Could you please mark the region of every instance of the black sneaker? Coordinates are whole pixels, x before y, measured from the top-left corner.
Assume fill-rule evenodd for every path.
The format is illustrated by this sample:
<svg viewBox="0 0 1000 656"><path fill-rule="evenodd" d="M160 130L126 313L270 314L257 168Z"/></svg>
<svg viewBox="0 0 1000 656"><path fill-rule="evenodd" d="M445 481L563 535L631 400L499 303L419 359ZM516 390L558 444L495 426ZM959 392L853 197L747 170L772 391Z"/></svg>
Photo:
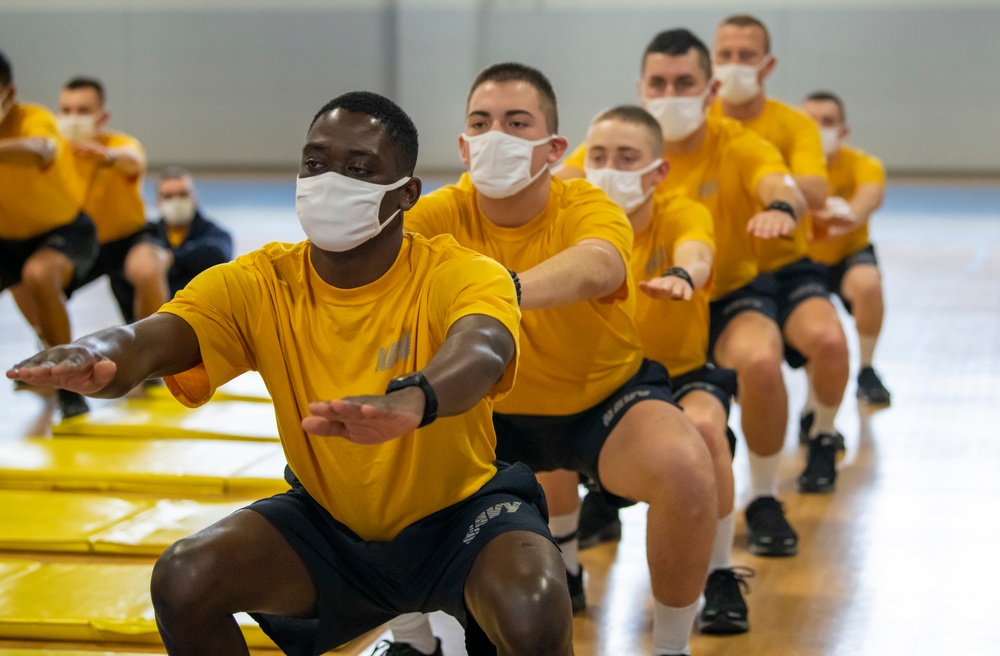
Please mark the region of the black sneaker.
<svg viewBox="0 0 1000 656"><path fill-rule="evenodd" d="M809 441L806 466L798 481L800 491L806 493L828 493L834 490L836 476L837 442L837 436L832 434L820 434Z"/></svg>
<svg viewBox="0 0 1000 656"><path fill-rule="evenodd" d="M432 654L427 655L411 646L409 643L401 642L393 642L386 640L381 641L376 644L371 656L443 656L441 642L440 638L436 638L436 649Z"/></svg>
<svg viewBox="0 0 1000 656"><path fill-rule="evenodd" d="M754 576L755 571L747 567L715 569L709 574L704 591L705 604L698 618L698 626L701 633L720 635L743 633L749 631L748 610L743 597L744 592L749 594L750 589L746 579Z"/></svg>
<svg viewBox="0 0 1000 656"><path fill-rule="evenodd" d="M78 393L58 388L57 393L58 403L61 413L62 419L67 419L90 412L89 407L83 396Z"/></svg>
<svg viewBox="0 0 1000 656"><path fill-rule="evenodd" d="M798 546L798 536L785 518L783 505L774 497L767 496L756 498L745 510L749 551L755 555L779 557L796 555Z"/></svg>
<svg viewBox="0 0 1000 656"><path fill-rule="evenodd" d="M891 394L882 382L875 370L871 367L864 367L859 371L857 382L858 382L857 399L861 402L869 405L881 407L889 407L891 404Z"/></svg>
<svg viewBox="0 0 1000 656"><path fill-rule="evenodd" d="M800 416L799 429L799 444L808 444L810 431L815 420L815 413L812 411L804 411Z"/></svg>
<svg viewBox="0 0 1000 656"><path fill-rule="evenodd" d="M579 537L579 549L587 549L595 546L603 542L618 541L621 537L622 525L617 508L613 507L599 491L591 490L585 497L582 504L578 533Z"/></svg>
<svg viewBox="0 0 1000 656"><path fill-rule="evenodd" d="M583 566L580 564L578 573L574 575L567 570L567 580L573 615L586 609L586 599L584 585L584 573Z"/></svg>

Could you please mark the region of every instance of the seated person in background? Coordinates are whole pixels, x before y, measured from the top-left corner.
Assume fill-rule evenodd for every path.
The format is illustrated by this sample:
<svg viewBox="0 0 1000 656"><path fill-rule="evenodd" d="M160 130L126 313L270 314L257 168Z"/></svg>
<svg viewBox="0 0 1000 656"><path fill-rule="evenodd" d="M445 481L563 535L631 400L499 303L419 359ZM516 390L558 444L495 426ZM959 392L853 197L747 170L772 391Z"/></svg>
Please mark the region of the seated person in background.
<svg viewBox="0 0 1000 656"><path fill-rule="evenodd" d="M155 225L159 237L168 244L173 256L173 262L168 273L169 294L171 298L198 274L214 265L227 262L233 258L233 242L231 234L204 216L200 209L192 178L186 170L177 166L169 166L161 172L158 179L156 205L161 218Z"/></svg>
<svg viewBox="0 0 1000 656"><path fill-rule="evenodd" d="M662 158L664 147L661 129L656 119L639 106L620 106L601 113L593 122L587 134L586 177L626 211L636 235L629 267L640 291L636 300L636 321L646 357L667 366L675 399L702 436L712 456L718 501L718 518L708 581L704 592L705 602L697 622L702 633L744 633L749 627L747 608L740 591L747 569L731 567L730 557L735 533L734 481L727 425L731 401L736 391L736 372L708 364L709 326L709 291L715 252L714 220L705 206L676 192L653 192L666 175L670 164ZM581 515L581 547L587 520L595 529L595 545L608 516L620 528L616 510L593 491L586 496Z"/></svg>
<svg viewBox="0 0 1000 656"><path fill-rule="evenodd" d="M141 144L131 136L106 129L110 114L105 104L105 92L100 80L79 76L67 82L60 94L59 130L70 143L80 198L85 212L94 220L100 245L97 261L81 282L80 287L106 274L126 324L150 316L169 298L167 291L167 273L172 260L170 252L146 220L141 188L146 162Z"/></svg>
<svg viewBox="0 0 1000 656"><path fill-rule="evenodd" d="M286 654L322 654L384 623L399 613L443 610L462 620L472 613L504 654L571 655L572 611L561 558L547 528L542 490L527 466L496 464L491 408L513 386L517 356L519 311L512 276L494 261L461 247L448 235L430 239L403 232L403 213L417 204L422 184L413 174L418 150L416 127L399 107L380 95L356 91L327 102L310 124L300 163L295 202L299 219L309 240L294 244L275 243L204 272L159 312L132 325L112 328L31 357L7 372L7 376L104 397L120 396L149 376L162 376L175 397L190 406L205 404L219 385L247 370L258 369L273 398L291 489L245 508L167 549L153 569L151 592L159 631L169 654L247 654L247 647L233 614L247 610Z"/></svg>
<svg viewBox="0 0 1000 656"><path fill-rule="evenodd" d="M882 325L884 311L882 283L875 251L869 236L869 224L872 213L882 205L885 186L885 173L881 162L876 158L841 142L849 133L843 103L839 97L825 90L808 95L801 108L819 124L830 180L831 197L825 209L812 212L813 236L809 248L812 259L827 266L831 291L838 294L855 319L860 348L860 365L857 394L858 400L874 406L888 407L891 402L891 395L872 366L873 356ZM812 409L807 406L803 417L809 417ZM815 395L810 387L810 400Z"/></svg>
<svg viewBox="0 0 1000 656"><path fill-rule="evenodd" d="M55 117L42 106L18 102L11 64L0 52L0 291L10 288L26 319L45 346L65 344L71 340L70 321L66 306L67 292L79 283L99 253L94 223L81 209L81 204L70 186L71 166L67 145L60 139ZM87 412L88 406L81 395L67 390L59 390L58 400L63 419Z"/></svg>

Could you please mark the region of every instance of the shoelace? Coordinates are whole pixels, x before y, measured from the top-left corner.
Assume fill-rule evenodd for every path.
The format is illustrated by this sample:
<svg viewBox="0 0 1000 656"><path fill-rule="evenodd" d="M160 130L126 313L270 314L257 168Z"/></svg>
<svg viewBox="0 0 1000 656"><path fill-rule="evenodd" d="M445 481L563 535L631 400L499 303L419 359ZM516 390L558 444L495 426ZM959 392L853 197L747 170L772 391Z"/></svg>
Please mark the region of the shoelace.
<svg viewBox="0 0 1000 656"><path fill-rule="evenodd" d="M756 575L756 571L752 568L747 566L732 566L734 567L727 568L745 594L750 595L751 587L746 579L752 578Z"/></svg>

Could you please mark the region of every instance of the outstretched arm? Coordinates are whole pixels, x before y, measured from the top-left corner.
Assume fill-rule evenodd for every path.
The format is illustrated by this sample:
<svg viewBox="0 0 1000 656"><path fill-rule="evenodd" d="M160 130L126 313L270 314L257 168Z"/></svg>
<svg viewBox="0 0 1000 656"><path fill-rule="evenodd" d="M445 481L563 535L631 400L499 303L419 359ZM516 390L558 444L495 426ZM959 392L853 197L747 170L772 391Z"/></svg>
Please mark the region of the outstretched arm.
<svg viewBox="0 0 1000 656"><path fill-rule="evenodd" d="M677 244L674 250L673 259L676 268L683 269L690 278L690 282L684 278L681 272L672 273L669 269L658 277L639 282L639 290L656 299L691 300L694 291L703 288L710 276L714 257L713 248L703 241L689 240Z"/></svg>
<svg viewBox="0 0 1000 656"><path fill-rule="evenodd" d="M474 407L502 377L516 350L514 338L500 321L484 315L467 315L452 324L441 347L421 371L437 397L438 417L459 415ZM383 395L369 395L309 404L311 415L303 420L303 429L315 435L340 436L358 443L377 444L408 433L417 428L423 417L426 400L423 390L418 387L408 387Z"/></svg>
<svg viewBox="0 0 1000 656"><path fill-rule="evenodd" d="M172 314L159 313L131 325L109 328L79 339L72 343L48 349L14 366L6 372L8 378L21 380L32 385L62 388L99 398L115 398L123 395L149 377L159 377L180 373L197 365L201 359L196 333L186 321Z"/></svg>
<svg viewBox="0 0 1000 656"><path fill-rule="evenodd" d="M758 196L762 205L766 208L775 201L786 203L792 207L795 217L781 210L767 209L753 216L748 223L747 230L753 236L764 239L768 239L788 236L794 231L796 222L803 217L806 210L806 201L791 176L778 173L770 173L761 178L758 188Z"/></svg>
<svg viewBox="0 0 1000 656"><path fill-rule="evenodd" d="M56 145L54 140L43 137L21 137L0 140L0 163L22 166L43 168L51 164L56 154Z"/></svg>
<svg viewBox="0 0 1000 656"><path fill-rule="evenodd" d="M587 238L527 270L517 272L521 286L521 306L522 311L562 306L585 300L604 297L614 293L626 282L626 265L619 251L607 240L595 238Z"/></svg>

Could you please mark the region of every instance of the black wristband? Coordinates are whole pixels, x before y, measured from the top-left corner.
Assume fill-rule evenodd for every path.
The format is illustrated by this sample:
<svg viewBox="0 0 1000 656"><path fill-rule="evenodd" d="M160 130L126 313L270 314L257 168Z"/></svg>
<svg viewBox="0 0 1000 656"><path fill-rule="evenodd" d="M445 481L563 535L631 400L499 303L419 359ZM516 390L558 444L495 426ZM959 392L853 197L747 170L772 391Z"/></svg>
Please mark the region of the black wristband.
<svg viewBox="0 0 1000 656"><path fill-rule="evenodd" d="M423 416L421 422L418 427L423 427L433 422L437 417L438 404L436 395L431 385L422 372L418 371L407 375L392 379L389 383L386 389L386 394L408 387L416 386L421 388L425 395L425 403Z"/></svg>
<svg viewBox="0 0 1000 656"><path fill-rule="evenodd" d="M695 286L691 277L688 271L681 267L672 267L663 272L662 277L673 276L681 279L688 283L690 287L694 290Z"/></svg>
<svg viewBox="0 0 1000 656"><path fill-rule="evenodd" d="M787 202L780 200L774 200L768 205L766 209L784 212L790 216L794 222L797 222L798 218L795 213L794 208Z"/></svg>
<svg viewBox="0 0 1000 656"><path fill-rule="evenodd" d="M521 284L518 275L512 270L507 269L510 275L514 284L516 293L516 299L519 306L521 303Z"/></svg>

